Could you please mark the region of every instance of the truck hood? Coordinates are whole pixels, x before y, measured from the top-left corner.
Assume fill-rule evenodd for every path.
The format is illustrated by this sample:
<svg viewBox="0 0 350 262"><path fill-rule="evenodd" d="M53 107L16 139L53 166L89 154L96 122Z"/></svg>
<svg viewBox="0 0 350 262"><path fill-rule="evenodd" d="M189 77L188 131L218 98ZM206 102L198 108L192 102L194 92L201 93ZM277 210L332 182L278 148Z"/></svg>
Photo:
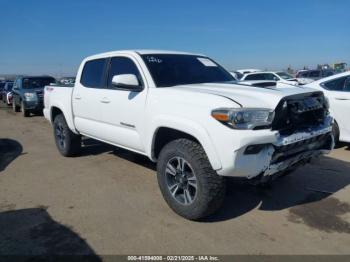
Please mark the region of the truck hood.
<svg viewBox="0 0 350 262"><path fill-rule="evenodd" d="M302 94L306 95L318 91L314 89L305 87L288 86L280 87L255 87L247 85L226 83L205 83L203 84L181 85L182 86L168 87L179 92L205 93L225 97L233 101L237 104L242 107L256 107L264 108L275 109L282 98L294 95Z"/></svg>

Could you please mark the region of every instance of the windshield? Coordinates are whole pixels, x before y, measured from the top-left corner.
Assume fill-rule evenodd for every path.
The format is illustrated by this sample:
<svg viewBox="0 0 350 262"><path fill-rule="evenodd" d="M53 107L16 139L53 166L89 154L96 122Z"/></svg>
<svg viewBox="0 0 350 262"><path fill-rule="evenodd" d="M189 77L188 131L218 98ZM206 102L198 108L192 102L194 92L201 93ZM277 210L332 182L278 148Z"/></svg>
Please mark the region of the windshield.
<svg viewBox="0 0 350 262"><path fill-rule="evenodd" d="M180 85L204 83L236 81L231 74L224 69L219 65L210 59L206 57L192 55L172 54L149 54L145 55L141 55L150 72L157 87L166 87Z"/></svg>
<svg viewBox="0 0 350 262"><path fill-rule="evenodd" d="M284 72L278 72L277 75L286 80L289 79L295 78L294 77Z"/></svg>
<svg viewBox="0 0 350 262"><path fill-rule="evenodd" d="M55 79L51 77L44 77L46 78L40 77L33 77L31 78L23 78L23 88L26 89L38 88L42 88L47 85L50 85L50 83L55 83Z"/></svg>

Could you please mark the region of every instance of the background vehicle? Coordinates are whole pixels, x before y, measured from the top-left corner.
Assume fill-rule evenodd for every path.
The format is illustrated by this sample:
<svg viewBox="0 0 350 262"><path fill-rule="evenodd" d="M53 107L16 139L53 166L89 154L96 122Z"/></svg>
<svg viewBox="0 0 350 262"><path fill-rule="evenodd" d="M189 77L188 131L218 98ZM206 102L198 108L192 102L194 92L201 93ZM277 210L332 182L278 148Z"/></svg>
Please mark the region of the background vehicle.
<svg viewBox="0 0 350 262"><path fill-rule="evenodd" d="M242 81L247 80L263 80L281 82L286 84L297 85L298 85L298 83L297 79L290 75L284 72L255 72L253 73L249 73L244 75L241 79Z"/></svg>
<svg viewBox="0 0 350 262"><path fill-rule="evenodd" d="M298 72L296 76L297 80L299 78L305 78L309 79L316 80L326 77L334 75L336 73L332 70L324 70L318 69L320 70L306 70Z"/></svg>
<svg viewBox="0 0 350 262"><path fill-rule="evenodd" d="M60 84L67 85L74 85L75 81L75 77L64 77L58 80L59 85Z"/></svg>
<svg viewBox="0 0 350 262"><path fill-rule="evenodd" d="M12 93L13 95L13 99L12 104L14 112L17 112L21 111L24 117L28 117L32 113L41 113L43 108L43 91L45 86L55 82L55 78L48 76L21 76L16 78L14 82Z"/></svg>
<svg viewBox="0 0 350 262"><path fill-rule="evenodd" d="M218 64L206 56L179 52L138 50L105 53L86 58L80 66L74 87L56 86L51 85L45 88L45 101L44 115L52 123L56 145L63 157L78 154L81 146L81 134L99 140L148 156L153 161L157 162L157 174L159 186L165 200L176 213L188 219L199 219L215 212L222 204L225 194L225 176L242 177L264 182L321 154L328 152L333 146L331 127L332 119L328 114L327 104L322 92L306 88L264 88L236 84L232 75Z"/></svg>
<svg viewBox="0 0 350 262"><path fill-rule="evenodd" d="M230 74L238 81L242 78L243 74L242 74L237 71L230 71Z"/></svg>
<svg viewBox="0 0 350 262"><path fill-rule="evenodd" d="M5 81L0 81L0 98L2 101L2 97L5 84Z"/></svg>
<svg viewBox="0 0 350 262"><path fill-rule="evenodd" d="M329 101L330 107L330 111L335 120L334 128L334 132L335 140L338 140L346 142L350 142L350 121L349 117L350 109L350 72L345 72L318 80L307 85L308 87L315 88L319 90L322 90Z"/></svg>
<svg viewBox="0 0 350 262"><path fill-rule="evenodd" d="M12 94L13 82L6 82L4 86L4 88L1 95L2 99L2 101L8 105L11 105L12 103Z"/></svg>

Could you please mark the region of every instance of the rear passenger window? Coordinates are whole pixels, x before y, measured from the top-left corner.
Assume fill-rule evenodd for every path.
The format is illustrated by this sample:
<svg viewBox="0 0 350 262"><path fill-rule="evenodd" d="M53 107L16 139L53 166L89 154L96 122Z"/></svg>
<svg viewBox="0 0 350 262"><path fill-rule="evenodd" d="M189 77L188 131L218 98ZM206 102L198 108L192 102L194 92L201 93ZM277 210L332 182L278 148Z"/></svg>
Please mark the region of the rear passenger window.
<svg viewBox="0 0 350 262"><path fill-rule="evenodd" d="M309 72L301 72L297 74L298 79L299 78L303 78L307 77Z"/></svg>
<svg viewBox="0 0 350 262"><path fill-rule="evenodd" d="M252 75L248 75L245 79L246 80L263 80L265 79L263 74L250 74Z"/></svg>
<svg viewBox="0 0 350 262"><path fill-rule="evenodd" d="M278 79L275 75L271 74L264 74L264 80L278 80Z"/></svg>
<svg viewBox="0 0 350 262"><path fill-rule="evenodd" d="M92 60L87 62L84 67L82 74L81 80L80 83L86 87L95 88L102 88L104 85L104 75L107 59L95 59L97 60Z"/></svg>
<svg viewBox="0 0 350 262"><path fill-rule="evenodd" d="M329 81L323 84L324 87L329 90L336 91L343 91L347 77L344 77Z"/></svg>
<svg viewBox="0 0 350 262"><path fill-rule="evenodd" d="M309 77L320 77L320 73L322 72L319 71L312 71L309 73Z"/></svg>

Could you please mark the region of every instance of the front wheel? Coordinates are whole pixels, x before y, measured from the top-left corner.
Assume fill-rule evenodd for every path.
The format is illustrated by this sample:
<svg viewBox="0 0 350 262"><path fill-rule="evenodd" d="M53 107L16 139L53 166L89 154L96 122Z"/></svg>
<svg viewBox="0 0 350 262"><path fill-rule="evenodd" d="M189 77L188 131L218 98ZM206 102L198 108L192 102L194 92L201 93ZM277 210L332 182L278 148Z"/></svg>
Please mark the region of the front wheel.
<svg viewBox="0 0 350 262"><path fill-rule="evenodd" d="M337 123L337 122L334 121L332 129L333 134L334 138L334 142L336 146L339 142L340 132L339 127Z"/></svg>
<svg viewBox="0 0 350 262"><path fill-rule="evenodd" d="M30 115L30 114L29 110L25 109L25 106L23 100L21 103L21 110L23 117L29 117Z"/></svg>
<svg viewBox="0 0 350 262"><path fill-rule="evenodd" d="M220 208L224 200L226 189L226 185L224 177L219 176L212 168L206 155L201 145L193 141L186 139L179 139L171 142L164 147L160 154L157 166L157 176L160 189L164 198L168 204L176 213L185 218L192 220L197 220L203 218L212 214Z"/></svg>
<svg viewBox="0 0 350 262"><path fill-rule="evenodd" d="M68 157L73 156L78 154L81 148L81 136L79 135L74 134L69 128L63 115L62 114L55 117L53 126L54 128L54 133L56 145L60 153L64 156Z"/></svg>

